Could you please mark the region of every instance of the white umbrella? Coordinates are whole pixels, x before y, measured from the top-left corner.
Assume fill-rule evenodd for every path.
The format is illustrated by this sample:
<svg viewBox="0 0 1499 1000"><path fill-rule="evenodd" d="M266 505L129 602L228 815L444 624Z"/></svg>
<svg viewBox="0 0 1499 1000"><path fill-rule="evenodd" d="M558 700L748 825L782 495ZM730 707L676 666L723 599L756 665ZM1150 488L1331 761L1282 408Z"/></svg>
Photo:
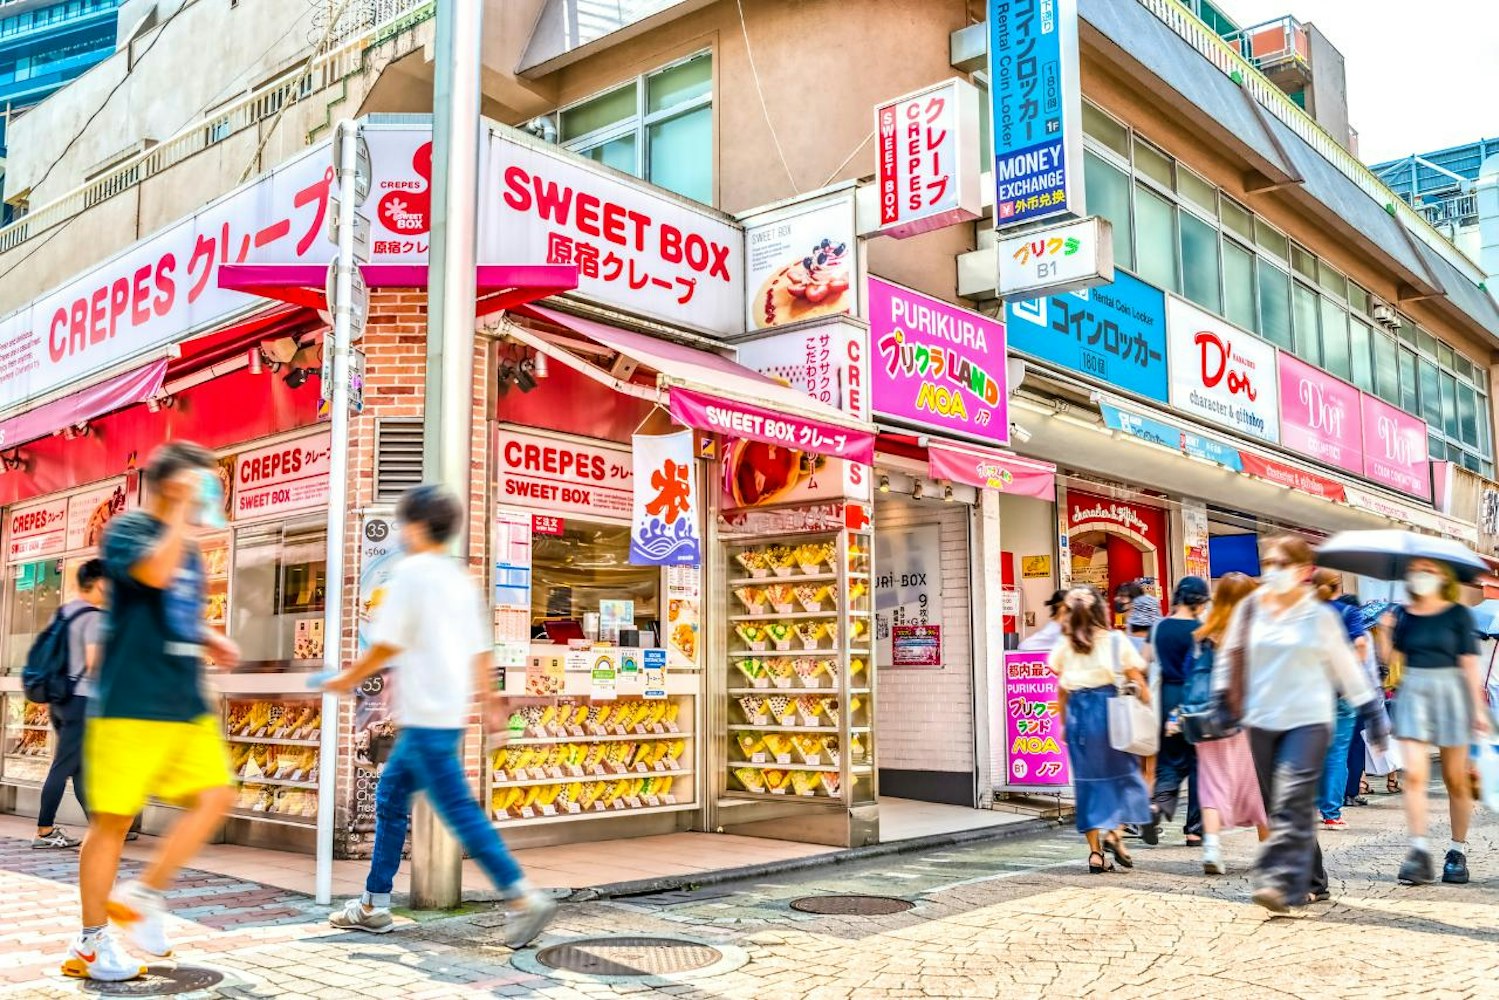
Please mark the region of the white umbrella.
<svg viewBox="0 0 1499 1000"><path fill-rule="evenodd" d="M1318 549L1315 561L1320 566L1383 580L1402 580L1409 562L1416 559L1432 559L1449 565L1461 581L1470 582L1490 570L1484 559L1459 542L1403 530L1385 529L1345 531L1332 536Z"/></svg>

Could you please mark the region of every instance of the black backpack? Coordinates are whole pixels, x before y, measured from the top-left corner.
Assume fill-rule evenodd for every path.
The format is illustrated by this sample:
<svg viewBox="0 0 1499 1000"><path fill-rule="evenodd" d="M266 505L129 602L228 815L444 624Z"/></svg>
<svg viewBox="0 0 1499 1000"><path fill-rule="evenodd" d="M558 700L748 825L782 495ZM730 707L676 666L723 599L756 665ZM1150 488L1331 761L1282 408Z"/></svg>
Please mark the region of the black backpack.
<svg viewBox="0 0 1499 1000"><path fill-rule="evenodd" d="M60 608L30 647L22 676L24 695L30 702L62 706L72 698L74 685L71 668L70 643L70 627L83 614L97 613L100 609L90 606L86 606L66 617Z"/></svg>

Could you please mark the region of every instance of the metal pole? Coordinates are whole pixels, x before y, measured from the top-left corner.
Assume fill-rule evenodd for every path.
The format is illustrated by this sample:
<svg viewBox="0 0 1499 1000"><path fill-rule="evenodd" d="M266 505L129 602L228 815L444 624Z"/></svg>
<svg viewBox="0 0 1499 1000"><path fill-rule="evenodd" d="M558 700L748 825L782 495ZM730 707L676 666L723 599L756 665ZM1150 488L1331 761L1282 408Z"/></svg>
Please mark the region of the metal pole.
<svg viewBox="0 0 1499 1000"><path fill-rule="evenodd" d="M476 300L476 213L479 163L481 35L483 3L472 0L438 0L437 9L433 131L433 214L430 250L424 441L424 478L452 489L462 499L470 496L473 401L472 381ZM462 851L424 799L414 805L412 829L412 906L424 909L457 907L461 897ZM467 533L457 539L456 553L467 559Z"/></svg>
<svg viewBox="0 0 1499 1000"><path fill-rule="evenodd" d="M346 119L338 124L334 141L339 151L339 242L333 331L324 351L332 351L332 386L329 392L331 444L325 592L323 668L330 673L340 668L342 646L345 533L347 498L349 411L348 367L351 336L353 252L356 125ZM315 897L319 905L331 903L339 702L337 696L325 693L322 698L316 843Z"/></svg>

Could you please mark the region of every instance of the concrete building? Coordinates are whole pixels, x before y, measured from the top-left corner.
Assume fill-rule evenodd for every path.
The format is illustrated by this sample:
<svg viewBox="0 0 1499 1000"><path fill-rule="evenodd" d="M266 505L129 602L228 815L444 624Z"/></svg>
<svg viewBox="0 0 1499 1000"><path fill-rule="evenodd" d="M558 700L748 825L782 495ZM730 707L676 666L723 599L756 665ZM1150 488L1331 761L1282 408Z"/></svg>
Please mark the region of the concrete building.
<svg viewBox="0 0 1499 1000"><path fill-rule="evenodd" d="M1495 241L1484 239L1480 228L1486 213L1483 209L1484 199L1480 194L1485 173L1495 171L1489 159L1499 152L1499 139L1480 139L1474 142L1374 165L1371 169L1404 200L1413 206L1468 255L1481 264L1488 275L1499 273L1499 258L1486 255L1486 249ZM1492 223L1499 226L1499 219L1492 219Z"/></svg>

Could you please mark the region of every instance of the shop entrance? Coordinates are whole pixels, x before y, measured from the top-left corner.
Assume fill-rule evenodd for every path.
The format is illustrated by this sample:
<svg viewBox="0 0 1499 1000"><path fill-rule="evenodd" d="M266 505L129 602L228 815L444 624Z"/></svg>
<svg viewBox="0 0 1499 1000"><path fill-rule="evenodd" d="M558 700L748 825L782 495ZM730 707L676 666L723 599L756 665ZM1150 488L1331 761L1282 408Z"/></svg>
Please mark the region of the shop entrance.
<svg viewBox="0 0 1499 1000"><path fill-rule="evenodd" d="M916 478L876 472L881 487L875 506L875 657L880 695L877 705L879 787L882 806L889 798L975 807L976 792L970 538L972 492L960 498L955 488Z"/></svg>
<svg viewBox="0 0 1499 1000"><path fill-rule="evenodd" d="M1167 553L1167 515L1163 509L1131 500L1115 499L1068 489L1067 500L1071 579L1074 585L1092 585L1107 598L1111 598L1120 586L1131 581L1141 581L1147 592L1163 600L1168 572Z"/></svg>

